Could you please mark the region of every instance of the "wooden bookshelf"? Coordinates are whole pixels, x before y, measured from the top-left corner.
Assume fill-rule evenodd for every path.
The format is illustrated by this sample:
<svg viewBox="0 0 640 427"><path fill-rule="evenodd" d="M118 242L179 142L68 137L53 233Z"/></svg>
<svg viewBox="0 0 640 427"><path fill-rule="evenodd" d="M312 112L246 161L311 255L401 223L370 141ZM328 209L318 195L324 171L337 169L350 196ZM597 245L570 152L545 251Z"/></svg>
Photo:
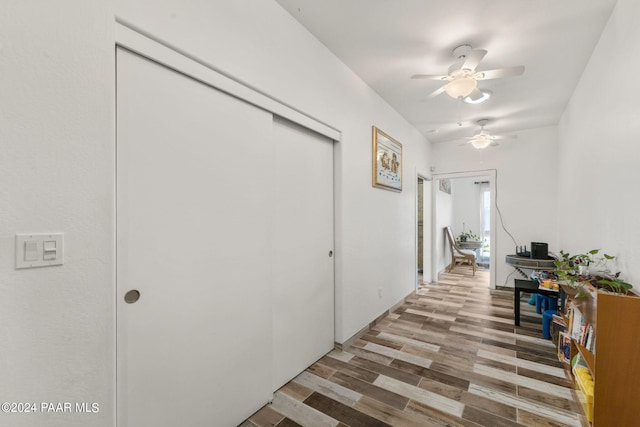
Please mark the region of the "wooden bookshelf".
<svg viewBox="0 0 640 427"><path fill-rule="evenodd" d="M592 427L627 426L638 425L638 411L636 398L640 393L640 337L637 329L640 324L640 295L633 293L626 295L608 294L596 291L590 284L585 284L582 291L589 296L580 296L574 289L563 287L568 295L572 296L572 303L582 314L594 329L595 345L593 353L574 340L572 347L581 354L594 380L593 417Z"/></svg>

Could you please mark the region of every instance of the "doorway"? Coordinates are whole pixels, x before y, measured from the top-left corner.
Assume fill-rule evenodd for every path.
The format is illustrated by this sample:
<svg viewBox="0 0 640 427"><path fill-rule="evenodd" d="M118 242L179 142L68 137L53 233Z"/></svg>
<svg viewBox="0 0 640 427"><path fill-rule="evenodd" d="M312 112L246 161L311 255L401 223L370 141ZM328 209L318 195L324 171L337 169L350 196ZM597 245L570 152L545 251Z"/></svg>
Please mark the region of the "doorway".
<svg viewBox="0 0 640 427"><path fill-rule="evenodd" d="M489 287L494 290L496 286L496 250L497 246L496 233L496 209L495 200L496 170L491 170L464 172L433 175L432 196L432 203L433 225L432 229L434 245L432 249L432 280L436 281L439 273L443 272L449 263L450 251L442 231L447 226L451 226L457 239L462 232L483 243L474 249L479 266L489 269Z"/></svg>

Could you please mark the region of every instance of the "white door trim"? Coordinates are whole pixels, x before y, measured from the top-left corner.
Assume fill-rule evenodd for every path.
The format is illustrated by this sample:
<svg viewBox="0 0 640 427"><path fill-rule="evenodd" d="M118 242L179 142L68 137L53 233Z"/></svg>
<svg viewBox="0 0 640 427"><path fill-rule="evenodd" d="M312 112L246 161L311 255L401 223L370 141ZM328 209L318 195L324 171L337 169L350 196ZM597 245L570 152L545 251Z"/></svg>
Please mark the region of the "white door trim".
<svg viewBox="0 0 640 427"><path fill-rule="evenodd" d="M418 212L419 208L418 203L418 186L416 185L414 221L416 233L415 234L415 265L414 269L415 273L415 290L417 290L419 286L418 273L418 265L417 254L419 253L418 244ZM432 223L433 216L431 212L425 212L423 209L423 240L424 238L424 231L428 226L430 230L433 228ZM424 189L433 179L426 174L416 171L415 183L419 179L423 179L423 206L424 204ZM425 279L424 275L425 269L425 262L426 258L423 253L423 280ZM432 262L433 255L430 253L428 258L430 263ZM428 269L432 272L432 267ZM433 240L432 235L430 240ZM433 247L433 242L430 246ZM424 239L423 241L423 248L424 246Z"/></svg>

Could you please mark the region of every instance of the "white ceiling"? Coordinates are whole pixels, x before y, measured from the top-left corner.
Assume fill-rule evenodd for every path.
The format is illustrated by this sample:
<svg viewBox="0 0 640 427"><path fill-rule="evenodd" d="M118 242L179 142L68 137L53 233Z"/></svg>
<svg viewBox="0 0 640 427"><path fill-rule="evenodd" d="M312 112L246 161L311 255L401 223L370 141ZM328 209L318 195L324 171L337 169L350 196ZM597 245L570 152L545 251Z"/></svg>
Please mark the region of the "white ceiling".
<svg viewBox="0 0 640 427"><path fill-rule="evenodd" d="M522 130L557 124L617 0L275 0L432 142L450 141L458 138L471 136L480 130L476 120L489 118L486 129L493 134L516 134ZM454 48L464 43L489 51L476 71L523 65L526 71L520 76L479 82L479 88L493 91L493 98L478 105L463 104L444 93L432 99L424 98L442 84L438 81L409 79L413 74L446 74L448 69L456 60L451 53Z"/></svg>

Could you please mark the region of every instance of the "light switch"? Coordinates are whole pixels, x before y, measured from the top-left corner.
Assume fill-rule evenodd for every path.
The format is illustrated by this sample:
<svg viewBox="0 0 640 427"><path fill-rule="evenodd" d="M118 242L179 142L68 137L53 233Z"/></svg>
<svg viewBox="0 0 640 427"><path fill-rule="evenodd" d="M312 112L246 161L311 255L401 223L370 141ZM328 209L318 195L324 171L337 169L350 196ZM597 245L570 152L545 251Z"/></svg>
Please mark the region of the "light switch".
<svg viewBox="0 0 640 427"><path fill-rule="evenodd" d="M51 241L44 240L43 245L43 260L55 260L57 256L57 243L55 240Z"/></svg>
<svg viewBox="0 0 640 427"><path fill-rule="evenodd" d="M37 261L39 256L37 248L37 240L26 240L24 243L24 261Z"/></svg>
<svg viewBox="0 0 640 427"><path fill-rule="evenodd" d="M64 246L63 233L31 233L29 234L16 234L16 268L19 269L41 267L60 265L64 263Z"/></svg>

